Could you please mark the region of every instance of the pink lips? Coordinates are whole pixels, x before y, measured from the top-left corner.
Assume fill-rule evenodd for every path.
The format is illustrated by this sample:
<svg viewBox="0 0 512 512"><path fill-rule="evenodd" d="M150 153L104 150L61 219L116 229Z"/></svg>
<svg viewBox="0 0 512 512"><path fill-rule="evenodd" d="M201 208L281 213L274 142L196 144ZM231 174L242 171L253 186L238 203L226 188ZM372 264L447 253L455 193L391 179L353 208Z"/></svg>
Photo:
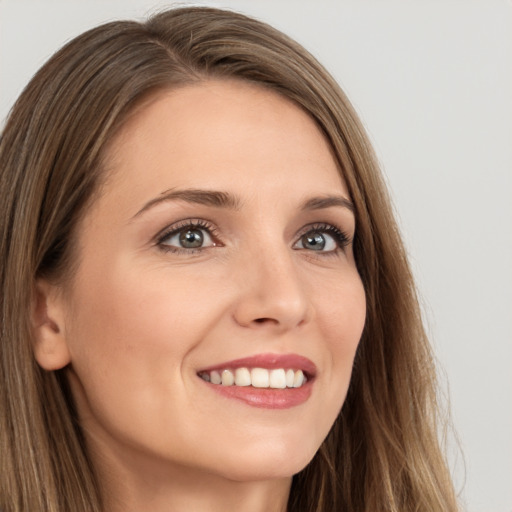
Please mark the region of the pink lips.
<svg viewBox="0 0 512 512"><path fill-rule="evenodd" d="M225 369L234 370L241 367L275 369L283 368L288 369L302 370L307 377L307 382L299 388L274 389L268 388L256 388L252 387L215 385L202 380L209 388L225 397L241 401L254 407L273 409L285 409L300 405L310 397L316 373L316 366L311 360L296 354L274 354L270 353L256 355L226 362L201 369L199 373L215 371L221 371Z"/></svg>

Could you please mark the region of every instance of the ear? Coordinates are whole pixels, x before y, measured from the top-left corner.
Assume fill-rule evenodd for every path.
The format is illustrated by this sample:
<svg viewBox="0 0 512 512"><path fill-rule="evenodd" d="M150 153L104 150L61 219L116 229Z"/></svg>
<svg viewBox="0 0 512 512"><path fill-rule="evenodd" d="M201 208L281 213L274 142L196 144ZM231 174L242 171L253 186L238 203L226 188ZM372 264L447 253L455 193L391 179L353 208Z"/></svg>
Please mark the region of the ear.
<svg viewBox="0 0 512 512"><path fill-rule="evenodd" d="M39 365L46 370L55 370L65 367L70 361L70 355L66 341L65 334L63 299L56 286L49 283L45 280L37 279L32 304L31 318L33 337L33 347L34 355Z"/></svg>

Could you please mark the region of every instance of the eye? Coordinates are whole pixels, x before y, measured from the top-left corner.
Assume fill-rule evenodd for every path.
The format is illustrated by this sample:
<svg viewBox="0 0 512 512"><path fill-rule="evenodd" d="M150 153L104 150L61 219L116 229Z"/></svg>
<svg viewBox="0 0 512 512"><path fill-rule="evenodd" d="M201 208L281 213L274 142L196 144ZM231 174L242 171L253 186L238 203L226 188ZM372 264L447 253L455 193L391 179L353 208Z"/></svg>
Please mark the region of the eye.
<svg viewBox="0 0 512 512"><path fill-rule="evenodd" d="M337 248L337 244L333 237L327 233L323 233L316 231L312 231L303 235L296 244L296 248L305 249L316 251L332 251Z"/></svg>
<svg viewBox="0 0 512 512"><path fill-rule="evenodd" d="M195 250L213 246L216 245L212 238L210 227L199 222L189 223L191 222L174 228L167 232L159 239L158 243L163 249L172 251L187 250Z"/></svg>
<svg viewBox="0 0 512 512"><path fill-rule="evenodd" d="M349 238L340 230L334 226L330 225L323 225L311 228L303 234L295 244L294 248L320 252L333 252L349 243Z"/></svg>

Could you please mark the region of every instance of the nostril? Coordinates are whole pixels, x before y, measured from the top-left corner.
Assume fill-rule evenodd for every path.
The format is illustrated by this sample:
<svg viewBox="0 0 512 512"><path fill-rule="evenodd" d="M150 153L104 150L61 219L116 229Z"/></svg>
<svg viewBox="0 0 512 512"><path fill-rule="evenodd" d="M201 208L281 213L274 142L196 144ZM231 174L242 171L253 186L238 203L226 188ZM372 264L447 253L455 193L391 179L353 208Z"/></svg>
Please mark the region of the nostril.
<svg viewBox="0 0 512 512"><path fill-rule="evenodd" d="M260 324L262 323L271 322L276 322L276 320L271 318L258 318L253 321Z"/></svg>

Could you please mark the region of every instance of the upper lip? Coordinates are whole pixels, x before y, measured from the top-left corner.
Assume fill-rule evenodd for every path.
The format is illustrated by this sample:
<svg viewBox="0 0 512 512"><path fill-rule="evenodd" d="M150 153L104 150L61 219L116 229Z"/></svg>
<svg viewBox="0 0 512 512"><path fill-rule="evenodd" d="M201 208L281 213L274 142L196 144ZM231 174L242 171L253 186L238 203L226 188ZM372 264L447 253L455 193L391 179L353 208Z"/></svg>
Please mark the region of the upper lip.
<svg viewBox="0 0 512 512"><path fill-rule="evenodd" d="M309 359L303 356L296 354L287 354L263 353L220 363L202 369L197 373L210 372L216 370L233 369L245 367L252 368L278 369L282 368L287 369L301 370L310 378L315 376L317 370L315 364Z"/></svg>

